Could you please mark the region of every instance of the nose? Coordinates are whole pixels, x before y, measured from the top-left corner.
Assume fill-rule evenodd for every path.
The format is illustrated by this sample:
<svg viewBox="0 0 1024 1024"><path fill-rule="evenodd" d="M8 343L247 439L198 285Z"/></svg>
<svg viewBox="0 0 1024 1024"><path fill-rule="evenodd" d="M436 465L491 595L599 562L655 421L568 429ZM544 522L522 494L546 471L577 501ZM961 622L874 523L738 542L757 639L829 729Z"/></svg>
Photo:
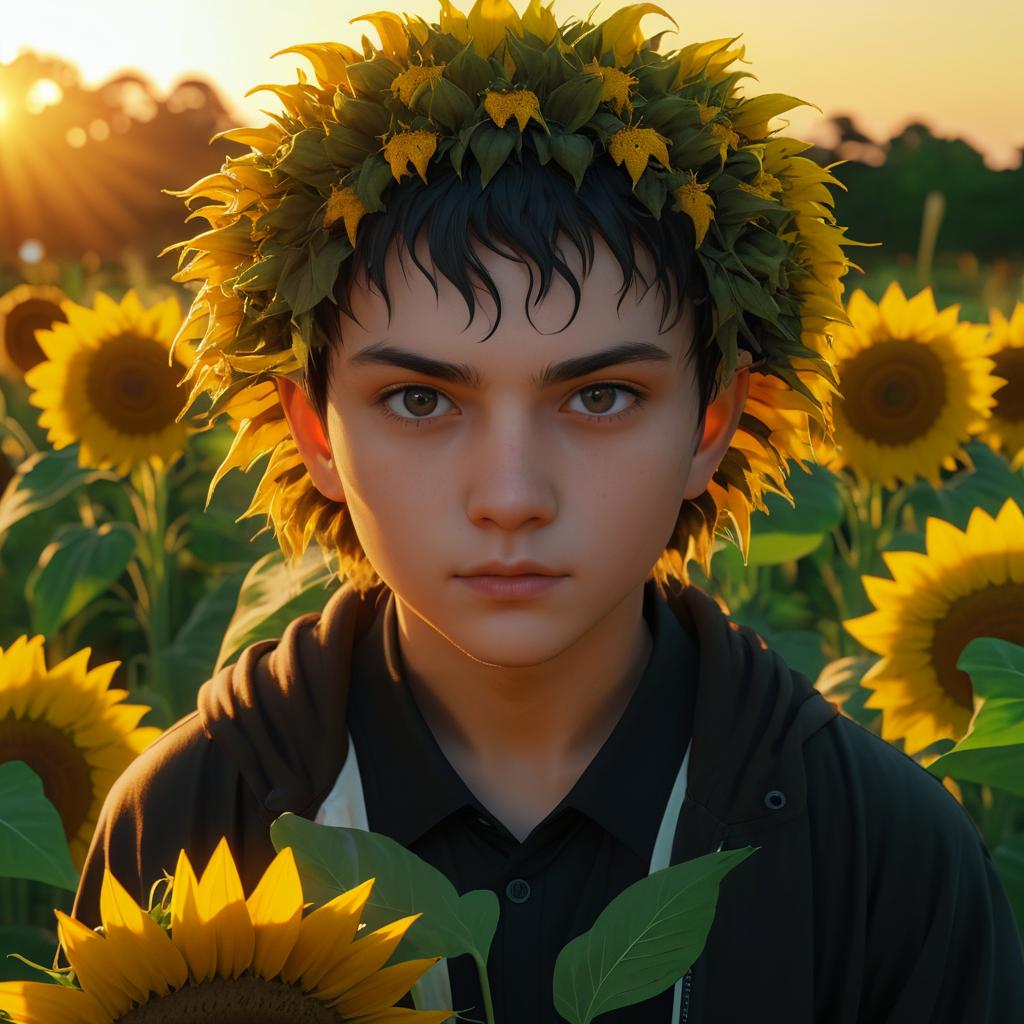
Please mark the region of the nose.
<svg viewBox="0 0 1024 1024"><path fill-rule="evenodd" d="M472 443L472 450L464 463L467 473L466 514L473 523L480 526L491 524L507 531L514 531L528 524L535 527L551 522L557 513L556 481L557 475L556 457L539 427L532 423L529 411L504 407L483 422Z"/></svg>

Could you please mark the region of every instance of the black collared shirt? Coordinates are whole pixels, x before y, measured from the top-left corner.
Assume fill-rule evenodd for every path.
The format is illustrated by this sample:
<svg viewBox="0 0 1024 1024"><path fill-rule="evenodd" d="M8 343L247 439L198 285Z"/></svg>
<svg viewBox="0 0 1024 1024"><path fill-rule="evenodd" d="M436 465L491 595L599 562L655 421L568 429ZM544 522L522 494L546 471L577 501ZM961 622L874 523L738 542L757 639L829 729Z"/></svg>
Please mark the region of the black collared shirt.
<svg viewBox="0 0 1024 1024"><path fill-rule="evenodd" d="M553 1005L552 983L555 958L566 943L590 928L603 908L626 887L646 876L664 810L691 735L697 658L695 642L650 582L645 586L643 613L652 633L652 650L642 678L614 730L567 795L520 843L468 788L441 750L403 678L394 595L390 593L367 636L355 651L347 720L360 767L369 829L391 837L441 871L461 893L474 889L492 889L499 899L500 917L487 965L496 1024L565 1024ZM467 1020L485 1020L475 962L467 954L448 961L454 1008ZM610 1024L671 1024L672 987L652 999L600 1016Z"/></svg>

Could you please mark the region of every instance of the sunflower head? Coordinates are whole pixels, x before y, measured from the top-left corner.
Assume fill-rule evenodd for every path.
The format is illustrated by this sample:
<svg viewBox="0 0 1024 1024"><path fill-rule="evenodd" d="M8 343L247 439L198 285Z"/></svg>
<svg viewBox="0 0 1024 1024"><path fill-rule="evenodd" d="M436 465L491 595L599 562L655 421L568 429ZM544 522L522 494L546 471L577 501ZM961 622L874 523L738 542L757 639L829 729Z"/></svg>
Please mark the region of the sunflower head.
<svg viewBox="0 0 1024 1024"><path fill-rule="evenodd" d="M318 493L291 438L273 378L308 376L311 353L329 344L321 315L336 317L334 290L345 260L365 261L373 225L399 191L443 179L456 187L471 173L483 189L507 161L533 160L578 188L595 160L629 177L629 202L655 218L668 217L690 238L712 299L706 345L717 350L720 383L728 387L737 369L741 345L751 351L756 367L745 414L726 457L703 496L684 502L671 543L655 568L656 579L687 578L686 563L695 557L708 572L716 532L722 524L735 533L746 558L750 510L765 508L765 490L787 495L788 460L809 457L808 427L812 421L830 438L829 398L838 388L826 330L846 318L840 302L848 241L833 217L832 174L802 154L810 144L775 134L770 120L804 102L782 94L746 96L740 84L751 76L731 66L745 54L730 38L692 44L663 55L639 27L644 14L671 15L653 3L627 4L599 23L570 19L558 25L550 5L531 0L522 16L507 1L477 0L467 14L443 0L437 22L380 10L350 20L371 22L382 42L378 48L364 35L360 51L339 42L292 47L312 64L313 78L300 71L297 84L261 86L277 96L284 108L266 128L229 131L224 136L250 148L180 194L209 227L181 245L181 266L175 280L199 284L198 295L175 343L197 342L189 405L201 392L212 395L209 420L225 414L240 425L237 440L214 478L270 456L246 516L265 515L288 559L297 560L312 539L339 560L339 571L363 590L379 581L353 532L345 507Z"/></svg>
<svg viewBox="0 0 1024 1024"><path fill-rule="evenodd" d="M1013 470L1024 468L1024 303L1017 303L1009 319L996 309L990 311L991 336L985 354L994 361L993 377L1000 381L994 396L996 405L978 436L995 450L1000 451L1009 459Z"/></svg>
<svg viewBox="0 0 1024 1024"><path fill-rule="evenodd" d="M959 306L938 310L930 287L907 299L898 283L892 282L877 305L861 290L854 291L848 303L849 325L836 325L833 344L843 393L833 401L835 432L829 467L835 471L848 466L861 481L877 481L889 489L922 478L938 487L942 469L956 470L958 459L971 466L971 459L962 446L987 420L995 403L993 393L1001 384L990 375L995 363L985 355L987 327L959 321Z"/></svg>
<svg viewBox="0 0 1024 1024"><path fill-rule="evenodd" d="M926 552L884 552L882 556L893 578L863 576L864 589L876 610L843 623L845 629L867 648L884 656L863 676L863 685L874 691L865 706L882 710L882 738L891 741L903 739L906 753L915 754L940 739L960 740L966 733L976 707L970 677L955 666L963 649L974 637L994 637L1024 646L1024 517L1018 505L1008 499L994 519L981 508L974 508L964 532L937 517L926 520Z"/></svg>
<svg viewBox="0 0 1024 1024"><path fill-rule="evenodd" d="M0 647L0 762L23 760L41 779L45 794L59 812L75 866L81 870L104 798L115 779L160 733L159 729L137 725L149 710L148 706L124 703L127 691L108 688L119 662L115 661L87 669L91 648L85 647L48 670L45 664L43 636L20 636L5 650Z"/></svg>
<svg viewBox="0 0 1024 1024"><path fill-rule="evenodd" d="M145 309L133 290L128 292L119 303L99 292L92 308L67 301L63 307L69 321L38 333L37 339L46 359L25 373L25 382L34 390L28 401L43 410L38 425L48 428L48 440L58 449L78 443L80 465L113 469L125 475L142 462L170 465L183 450L190 429L178 419L184 403L184 393L178 389L179 380L195 359L191 346L183 343L171 356L171 342L182 321L177 300L172 297Z"/></svg>
<svg viewBox="0 0 1024 1024"><path fill-rule="evenodd" d="M66 297L60 289L48 286L25 285L18 286L0 297L0 373L14 379L22 379L27 371L46 358L35 337L36 331L50 328L54 324L68 320L63 308Z"/></svg>
<svg viewBox="0 0 1024 1024"><path fill-rule="evenodd" d="M226 840L222 839L198 880L184 850L159 900L143 910L110 872L105 869L100 894L101 929L93 930L57 910L58 936L75 983L56 985L28 982L0 983L0 1005L17 1024L219 1024L230 1021L248 1024L399 1024L442 1024L453 1012L404 1010L393 1006L439 958L425 958L383 966L418 915L408 916L359 937L360 916L374 885L372 878L305 916L301 885L292 850L286 847L276 855L252 893L246 896Z"/></svg>

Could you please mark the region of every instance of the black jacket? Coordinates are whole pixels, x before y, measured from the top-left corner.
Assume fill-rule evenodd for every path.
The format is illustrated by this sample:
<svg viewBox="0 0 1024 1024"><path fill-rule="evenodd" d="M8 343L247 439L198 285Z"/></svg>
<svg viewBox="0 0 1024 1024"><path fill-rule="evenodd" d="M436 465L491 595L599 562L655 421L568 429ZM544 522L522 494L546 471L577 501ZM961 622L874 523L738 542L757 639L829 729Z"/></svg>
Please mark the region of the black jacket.
<svg viewBox="0 0 1024 1024"><path fill-rule="evenodd" d="M1007 1024L1024 1020L1024 955L1003 887L975 824L942 784L904 754L845 717L749 629L730 620L710 597L693 586L672 589L669 607L699 640L699 668L687 791L673 847L673 864L723 848L761 847L724 878L708 944L692 969L684 1024L751 1022L789 1024ZM346 756L345 718L352 648L372 621L379 590L363 598L348 584L331 596L322 612L304 615L291 622L280 639L256 642L202 686L197 710L174 725L130 766L108 794L88 856L72 914L90 925L97 924L100 885L105 864L141 903L164 870L173 871L181 847L200 865L226 833L248 893L274 855L267 828L285 810L313 819L334 784Z"/></svg>

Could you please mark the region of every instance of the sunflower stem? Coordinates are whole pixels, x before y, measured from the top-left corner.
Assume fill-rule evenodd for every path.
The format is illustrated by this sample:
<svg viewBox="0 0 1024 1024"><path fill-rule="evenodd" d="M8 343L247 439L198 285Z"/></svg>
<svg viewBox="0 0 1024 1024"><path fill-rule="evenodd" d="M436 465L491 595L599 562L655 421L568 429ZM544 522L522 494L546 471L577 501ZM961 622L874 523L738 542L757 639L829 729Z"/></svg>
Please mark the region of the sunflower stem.
<svg viewBox="0 0 1024 1024"><path fill-rule="evenodd" d="M147 461L140 464L132 477L137 491L133 501L143 538L135 573L132 578L141 601L145 601L146 618L144 623L149 647L147 683L162 692L164 687L162 656L170 641L170 581L167 569L165 539L168 491L166 467L157 467Z"/></svg>
<svg viewBox="0 0 1024 1024"><path fill-rule="evenodd" d="M495 1024L495 1019L493 1005L488 976L486 962L474 953L474 959L476 963L483 997L486 1020L489 1024Z"/></svg>

